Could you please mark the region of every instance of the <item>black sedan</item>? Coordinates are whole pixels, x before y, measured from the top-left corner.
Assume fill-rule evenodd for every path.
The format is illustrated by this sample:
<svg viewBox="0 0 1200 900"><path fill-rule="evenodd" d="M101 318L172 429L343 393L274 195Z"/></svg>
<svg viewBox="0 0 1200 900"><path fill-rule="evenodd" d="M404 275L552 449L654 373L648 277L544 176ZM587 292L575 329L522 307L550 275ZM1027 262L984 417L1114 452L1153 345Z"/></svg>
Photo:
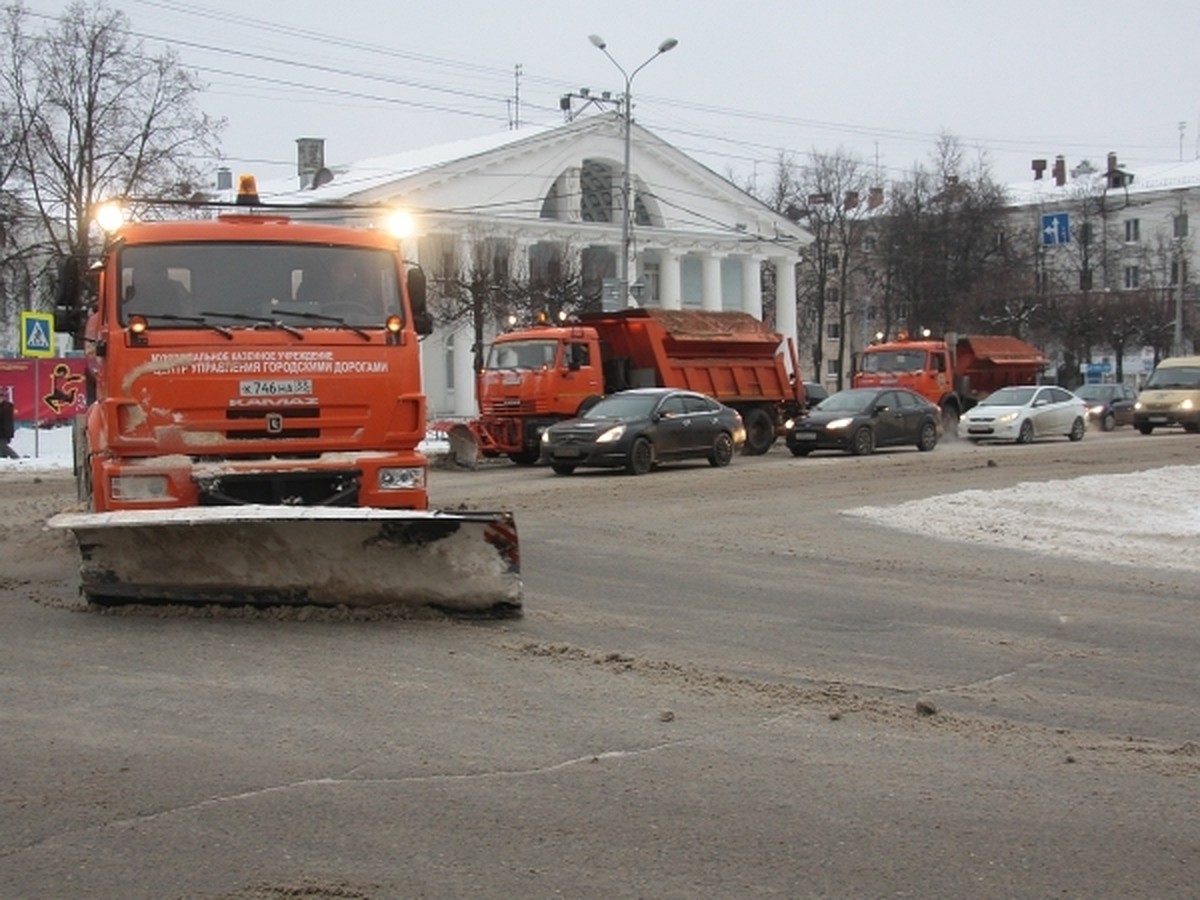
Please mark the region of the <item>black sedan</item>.
<svg viewBox="0 0 1200 900"><path fill-rule="evenodd" d="M1087 414L1089 421L1099 422L1102 431L1111 431L1117 426L1133 424L1134 403L1137 399L1137 391L1129 384L1087 384L1076 389L1073 393L1087 404Z"/></svg>
<svg viewBox="0 0 1200 900"><path fill-rule="evenodd" d="M786 443L794 456L804 456L816 450L839 450L858 455L870 454L878 447L913 445L923 452L934 449L942 433L941 409L913 391L894 388L857 388L836 392L815 406L804 417L787 422Z"/></svg>
<svg viewBox="0 0 1200 900"><path fill-rule="evenodd" d="M745 429L739 413L707 396L690 391L660 388L645 388L619 392L600 400L581 416L550 425L542 434L541 457L558 475L569 475L578 467L624 468L629 474L642 475L662 461L695 458L706 459L714 467L726 467L745 442Z"/></svg>

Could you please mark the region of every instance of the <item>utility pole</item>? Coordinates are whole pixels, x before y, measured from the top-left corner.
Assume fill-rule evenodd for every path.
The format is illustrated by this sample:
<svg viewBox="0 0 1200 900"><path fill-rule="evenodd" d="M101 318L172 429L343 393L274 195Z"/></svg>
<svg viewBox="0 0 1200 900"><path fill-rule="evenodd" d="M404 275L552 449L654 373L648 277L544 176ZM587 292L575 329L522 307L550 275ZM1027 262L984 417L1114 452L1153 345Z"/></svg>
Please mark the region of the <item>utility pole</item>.
<svg viewBox="0 0 1200 900"><path fill-rule="evenodd" d="M588 40L597 48L603 52L625 78L625 87L623 99L624 123L624 168L622 182L622 233L620 271L620 286L622 301L629 304L629 259L631 243L631 120L632 99L631 87L634 77L653 60L677 46L678 42L675 38L667 38L660 43L655 53L642 63L629 74L607 50L606 42L598 35L590 34Z"/></svg>

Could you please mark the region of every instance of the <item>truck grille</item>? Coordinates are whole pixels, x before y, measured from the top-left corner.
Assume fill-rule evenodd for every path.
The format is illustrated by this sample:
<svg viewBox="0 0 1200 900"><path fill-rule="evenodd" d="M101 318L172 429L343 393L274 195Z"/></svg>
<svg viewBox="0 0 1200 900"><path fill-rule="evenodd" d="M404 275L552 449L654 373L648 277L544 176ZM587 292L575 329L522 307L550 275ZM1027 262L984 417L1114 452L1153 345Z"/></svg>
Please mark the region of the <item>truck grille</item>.
<svg viewBox="0 0 1200 900"><path fill-rule="evenodd" d="M357 470L316 472L268 472L203 476L196 478L202 506L257 504L272 505L356 507L361 473Z"/></svg>
<svg viewBox="0 0 1200 900"><path fill-rule="evenodd" d="M229 423L226 433L228 440L259 440L317 438L321 436L321 428L312 420L319 420L320 409L311 407L289 409L285 408L255 408L226 410L226 418Z"/></svg>

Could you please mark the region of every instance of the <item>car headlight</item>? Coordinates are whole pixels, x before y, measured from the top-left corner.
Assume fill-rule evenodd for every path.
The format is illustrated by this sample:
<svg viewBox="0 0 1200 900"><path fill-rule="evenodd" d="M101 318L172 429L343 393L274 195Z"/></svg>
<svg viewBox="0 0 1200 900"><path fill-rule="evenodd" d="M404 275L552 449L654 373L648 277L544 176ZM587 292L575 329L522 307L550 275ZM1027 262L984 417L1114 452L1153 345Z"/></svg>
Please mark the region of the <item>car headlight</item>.
<svg viewBox="0 0 1200 900"><path fill-rule="evenodd" d="M852 423L853 419L852 417L844 417L830 421L825 427L829 430L835 430L847 428Z"/></svg>
<svg viewBox="0 0 1200 900"><path fill-rule="evenodd" d="M997 416L995 421L998 423L1009 423L1015 420L1019 417L1019 413L1015 412L1010 412Z"/></svg>
<svg viewBox="0 0 1200 900"><path fill-rule="evenodd" d="M377 479L378 489L383 491L396 490L406 490L423 488L425 484L425 470L420 467L383 467L378 470Z"/></svg>
<svg viewBox="0 0 1200 900"><path fill-rule="evenodd" d="M612 427L601 434L596 438L596 443L611 443L616 441L624 435L626 427L623 423Z"/></svg>
<svg viewBox="0 0 1200 900"><path fill-rule="evenodd" d="M796 423L794 419L788 418L784 423L785 429L790 430L794 428Z"/></svg>
<svg viewBox="0 0 1200 900"><path fill-rule="evenodd" d="M542 444L546 444L550 443L551 438L549 429L547 429L541 432L540 440Z"/></svg>
<svg viewBox="0 0 1200 900"><path fill-rule="evenodd" d="M1100 415L1103 411L1103 405L1094 405L1089 407L1088 406L1088 411L1095 414Z"/></svg>
<svg viewBox="0 0 1200 900"><path fill-rule="evenodd" d="M1177 407L1182 410L1186 410L1190 411L1194 406L1193 402L1190 398L1182 401Z"/></svg>
<svg viewBox="0 0 1200 900"><path fill-rule="evenodd" d="M1140 400L1136 400L1133 406L1134 410L1140 410L1144 407Z"/></svg>

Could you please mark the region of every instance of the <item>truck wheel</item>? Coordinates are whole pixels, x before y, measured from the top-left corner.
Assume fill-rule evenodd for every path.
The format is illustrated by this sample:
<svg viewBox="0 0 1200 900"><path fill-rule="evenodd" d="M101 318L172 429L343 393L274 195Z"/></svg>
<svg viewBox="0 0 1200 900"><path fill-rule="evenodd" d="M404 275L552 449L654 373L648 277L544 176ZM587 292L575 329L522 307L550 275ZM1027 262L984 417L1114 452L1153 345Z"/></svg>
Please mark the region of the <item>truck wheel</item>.
<svg viewBox="0 0 1200 900"><path fill-rule="evenodd" d="M746 411L743 418L746 431L746 440L744 445L743 452L749 455L763 455L771 448L775 440L775 424L771 415L761 407L754 407Z"/></svg>
<svg viewBox="0 0 1200 900"><path fill-rule="evenodd" d="M1021 424L1017 438L1017 443L1028 444L1032 442L1033 438L1033 428L1032 424L1028 419Z"/></svg>
<svg viewBox="0 0 1200 900"><path fill-rule="evenodd" d="M1137 425L1139 432L1144 435L1149 435L1154 431L1154 426L1147 423L1142 423Z"/></svg>
<svg viewBox="0 0 1200 900"><path fill-rule="evenodd" d="M955 407L949 406L943 408L942 413L944 434L951 436L957 436L960 414Z"/></svg>
<svg viewBox="0 0 1200 900"><path fill-rule="evenodd" d="M527 448L519 452L508 454L509 459L515 464L528 466L536 463L540 457L540 452L537 450L532 450Z"/></svg>
<svg viewBox="0 0 1200 900"><path fill-rule="evenodd" d="M925 452L933 450L937 444L937 430L935 425L931 422L926 422L921 429L917 447L921 451Z"/></svg>
<svg viewBox="0 0 1200 900"><path fill-rule="evenodd" d="M868 455L874 452L875 446L875 440L873 430L868 426L863 426L858 429L853 438L851 449L852 455Z"/></svg>
<svg viewBox="0 0 1200 900"><path fill-rule="evenodd" d="M710 465L714 467L723 467L729 465L732 459L734 451L734 446L732 438L727 432L722 432L716 438L708 458Z"/></svg>
<svg viewBox="0 0 1200 900"><path fill-rule="evenodd" d="M648 473L653 465L653 449L649 441L643 437L639 437L635 441L630 451L626 467L628 473L632 475L643 475Z"/></svg>
<svg viewBox="0 0 1200 900"><path fill-rule="evenodd" d="M556 475L567 476L572 475L576 467L570 464L556 463L552 463L551 468Z"/></svg>
<svg viewBox="0 0 1200 900"><path fill-rule="evenodd" d="M1077 417L1074 421L1071 429L1068 435L1069 440L1073 442L1077 442L1083 439L1085 431L1085 423L1081 417Z"/></svg>

